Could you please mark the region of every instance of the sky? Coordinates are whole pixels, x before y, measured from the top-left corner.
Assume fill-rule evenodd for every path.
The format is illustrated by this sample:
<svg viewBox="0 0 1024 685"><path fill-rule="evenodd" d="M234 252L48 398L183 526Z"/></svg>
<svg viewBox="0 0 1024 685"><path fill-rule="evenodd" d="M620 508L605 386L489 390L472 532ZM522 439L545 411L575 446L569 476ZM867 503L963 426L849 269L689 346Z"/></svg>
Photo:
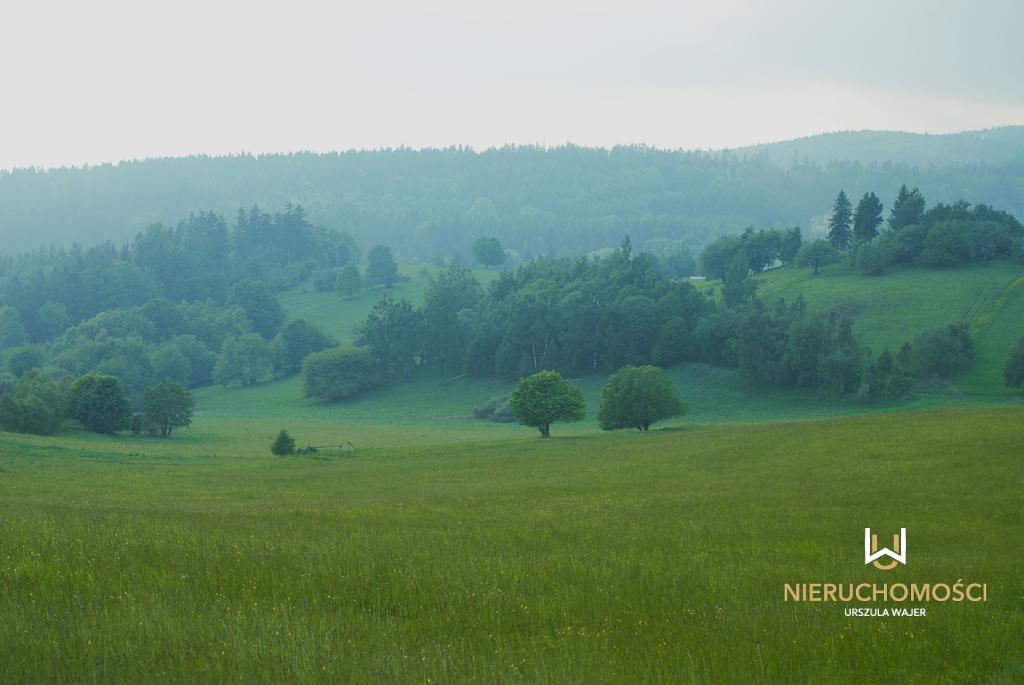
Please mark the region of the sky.
<svg viewBox="0 0 1024 685"><path fill-rule="evenodd" d="M75 165L161 156L468 145L479 149L507 144L649 145L676 148L734 147L838 130L882 129L937 133L1024 123L1024 39L1024 4L1016 0L831 2L824 0L533 1L327 2L112 1L37 2L7 3L0 18L0 168Z"/></svg>

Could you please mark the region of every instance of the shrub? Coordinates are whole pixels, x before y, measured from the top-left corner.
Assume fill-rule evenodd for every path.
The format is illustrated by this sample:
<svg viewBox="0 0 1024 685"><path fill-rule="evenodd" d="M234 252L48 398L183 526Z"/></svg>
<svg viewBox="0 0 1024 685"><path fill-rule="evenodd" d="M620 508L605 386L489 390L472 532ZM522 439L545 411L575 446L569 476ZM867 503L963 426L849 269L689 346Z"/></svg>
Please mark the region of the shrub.
<svg viewBox="0 0 1024 685"><path fill-rule="evenodd" d="M271 450L274 455L281 456L292 454L295 450L295 440L290 435L287 430L282 429L274 441L271 446Z"/></svg>
<svg viewBox="0 0 1024 685"><path fill-rule="evenodd" d="M1024 387L1024 338L1021 338L1016 345L1011 351L1004 367L1004 378L1007 386L1018 388Z"/></svg>
<svg viewBox="0 0 1024 685"><path fill-rule="evenodd" d="M489 399L486 403L473 409L473 417L479 419L486 419L494 422L503 423L510 423L516 420L515 416L510 403L510 399L508 395L503 395Z"/></svg>
<svg viewBox="0 0 1024 685"><path fill-rule="evenodd" d="M284 375L296 373L301 370L303 359L309 354L336 346L337 342L314 325L300 319L288 322L281 330L275 338L271 346L273 364L275 375Z"/></svg>
<svg viewBox="0 0 1024 685"><path fill-rule="evenodd" d="M4 382L0 394L0 428L9 431L42 435L51 435L57 432L61 426L64 415L64 400L62 388L54 381L34 370L19 378L16 384Z"/></svg>
<svg viewBox="0 0 1024 685"><path fill-rule="evenodd" d="M376 376L370 352L364 349L352 349L333 348L308 355L302 364L306 397L332 401L341 400L375 386Z"/></svg>
<svg viewBox="0 0 1024 685"><path fill-rule="evenodd" d="M111 434L126 428L131 414L131 408L122 383L118 378L93 372L84 375L73 384L69 394L68 409L71 417L79 420L88 431Z"/></svg>
<svg viewBox="0 0 1024 685"><path fill-rule="evenodd" d="M854 261L855 267L865 275L874 276L880 275L884 273L886 265L886 259L881 249L875 245L870 243L866 243L859 246L856 250L854 257Z"/></svg>
<svg viewBox="0 0 1024 685"><path fill-rule="evenodd" d="M972 259L972 247L969 226L964 222L952 221L939 223L929 228L921 253L921 262L935 266L951 266L967 262Z"/></svg>
<svg viewBox="0 0 1024 685"><path fill-rule="evenodd" d="M974 356L974 346L965 324L954 324L946 327L929 330L918 334L911 342L912 369L917 376L935 376L947 378L965 367Z"/></svg>

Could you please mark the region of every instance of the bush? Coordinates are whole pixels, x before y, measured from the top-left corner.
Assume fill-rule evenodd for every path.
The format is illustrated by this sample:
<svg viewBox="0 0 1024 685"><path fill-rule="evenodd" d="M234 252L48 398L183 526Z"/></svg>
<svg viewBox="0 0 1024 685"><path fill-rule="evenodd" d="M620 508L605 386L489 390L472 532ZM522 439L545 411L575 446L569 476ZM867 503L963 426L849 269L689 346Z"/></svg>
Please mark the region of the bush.
<svg viewBox="0 0 1024 685"><path fill-rule="evenodd" d="M333 348L308 355L302 364L306 397L332 401L341 400L373 387L376 383L376 376L370 352L363 349L352 349Z"/></svg>
<svg viewBox="0 0 1024 685"><path fill-rule="evenodd" d="M1011 351L1004 367L1004 378L1007 386L1017 388L1024 387L1024 338L1021 338L1016 345Z"/></svg>
<svg viewBox="0 0 1024 685"><path fill-rule="evenodd" d="M972 261L972 246L969 226L964 222L954 221L938 223L929 229L921 252L921 261L932 266L951 266Z"/></svg>
<svg viewBox="0 0 1024 685"><path fill-rule="evenodd" d="M111 434L126 428L131 414L131 408L121 380L115 377L92 372L80 377L71 387L68 403L68 412L71 417L79 420L86 429L93 432Z"/></svg>
<svg viewBox="0 0 1024 685"><path fill-rule="evenodd" d="M57 432L62 425L64 414L64 402L63 391L57 383L38 372L32 371L20 378L15 385L5 381L0 392L0 428L8 431L44 435L51 435Z"/></svg>
<svg viewBox="0 0 1024 685"><path fill-rule="evenodd" d="M494 422L503 423L508 423L515 422L516 419L510 403L510 399L508 395L504 395L492 398L485 403L473 409L473 417L479 419L486 419Z"/></svg>
<svg viewBox="0 0 1024 685"><path fill-rule="evenodd" d="M301 370L303 359L310 354L337 346L337 342L314 325L300 319L288 322L281 330L275 338L271 346L274 373L278 376L296 373Z"/></svg>
<svg viewBox="0 0 1024 685"><path fill-rule="evenodd" d="M274 455L281 456L292 454L295 450L295 440L290 435L287 430L282 429L271 446L271 450Z"/></svg>
<svg viewBox="0 0 1024 685"><path fill-rule="evenodd" d="M912 369L917 376L922 377L937 376L946 379L965 367L974 356L974 346L965 324L954 324L946 327L925 331L917 335L911 342Z"/></svg>
<svg viewBox="0 0 1024 685"><path fill-rule="evenodd" d="M867 243L859 246L856 250L854 257L854 266L865 275L874 276L880 275L884 273L886 266L886 259L884 253L875 244Z"/></svg>

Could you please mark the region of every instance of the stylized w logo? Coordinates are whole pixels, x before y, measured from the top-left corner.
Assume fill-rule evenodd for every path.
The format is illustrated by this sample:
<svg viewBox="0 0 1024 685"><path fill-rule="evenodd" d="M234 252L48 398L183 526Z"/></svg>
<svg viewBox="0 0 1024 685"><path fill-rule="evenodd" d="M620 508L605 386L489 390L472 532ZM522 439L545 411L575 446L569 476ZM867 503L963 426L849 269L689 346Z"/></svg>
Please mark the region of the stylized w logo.
<svg viewBox="0 0 1024 685"><path fill-rule="evenodd" d="M883 548L878 551L877 535L871 534L870 528L865 528L864 544L865 548L865 564L872 564L877 568L883 570L891 570L899 563L906 564L906 528L901 528L899 536L893 535L893 549ZM886 556L894 560L885 565L878 560Z"/></svg>

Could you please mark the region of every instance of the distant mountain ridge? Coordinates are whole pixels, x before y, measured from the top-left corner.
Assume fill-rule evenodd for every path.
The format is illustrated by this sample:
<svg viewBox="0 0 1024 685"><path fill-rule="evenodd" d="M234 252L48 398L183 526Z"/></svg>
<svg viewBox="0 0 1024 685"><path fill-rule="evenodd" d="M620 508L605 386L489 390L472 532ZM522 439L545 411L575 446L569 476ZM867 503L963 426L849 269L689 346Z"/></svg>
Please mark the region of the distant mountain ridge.
<svg viewBox="0 0 1024 685"><path fill-rule="evenodd" d="M936 136L893 132L840 132L728 151L686 151L627 145L611 148L514 146L478 151L466 148L389 150L165 158L53 170L28 169L0 172L0 256L24 253L48 246L92 245L108 241L122 246L155 221L174 226L193 212L212 210L232 221L240 207L277 211L294 202L304 206L312 223L349 231L364 249L379 243L390 245L407 262L462 253L481 235L494 236L525 259L539 255L574 256L617 245L627 233L640 249L650 239L677 240L697 251L712 238L752 227L807 227L827 213L839 188L854 198L873 190L888 208L901 184L920 187L929 204L958 201L986 203L1024 218L1024 125Z"/></svg>
<svg viewBox="0 0 1024 685"><path fill-rule="evenodd" d="M868 164L898 163L924 168L962 164L1001 164L1024 157L1024 124L946 134L936 134L870 130L832 132L771 143L767 143L732 149L728 151L746 157L766 154L771 161L779 166L790 167L795 162L810 162L820 165L841 161Z"/></svg>

